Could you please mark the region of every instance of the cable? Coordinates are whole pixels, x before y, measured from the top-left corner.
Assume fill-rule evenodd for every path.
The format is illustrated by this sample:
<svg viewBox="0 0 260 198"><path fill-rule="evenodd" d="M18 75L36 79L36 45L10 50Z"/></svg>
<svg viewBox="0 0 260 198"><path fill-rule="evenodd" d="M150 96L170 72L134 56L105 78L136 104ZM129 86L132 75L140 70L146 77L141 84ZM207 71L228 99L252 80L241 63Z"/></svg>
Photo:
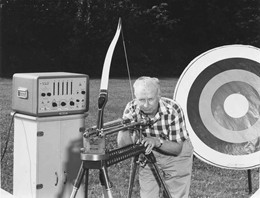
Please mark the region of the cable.
<svg viewBox="0 0 260 198"><path fill-rule="evenodd" d="M15 111L12 116L11 123L10 122L8 133L6 142L5 147L3 153L1 157L1 162L2 162L4 157L6 153L7 148L10 138L11 129L13 124L15 114L17 113Z"/></svg>

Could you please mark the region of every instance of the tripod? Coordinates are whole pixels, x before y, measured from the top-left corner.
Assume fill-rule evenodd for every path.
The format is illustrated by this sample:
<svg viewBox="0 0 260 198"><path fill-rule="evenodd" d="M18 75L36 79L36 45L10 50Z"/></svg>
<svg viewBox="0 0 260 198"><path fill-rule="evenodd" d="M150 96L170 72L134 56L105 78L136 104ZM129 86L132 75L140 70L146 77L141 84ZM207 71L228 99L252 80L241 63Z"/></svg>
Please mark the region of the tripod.
<svg viewBox="0 0 260 198"><path fill-rule="evenodd" d="M75 198L83 178L85 175L85 198L89 197L88 196L88 183L89 169L100 169L100 182L102 186L103 190L103 194L105 198L113 198L111 190L112 186L109 180L108 175L107 167L120 162L129 158L133 157L131 174L130 176L128 192L128 198L131 198L134 181L137 168L139 155L142 154L148 162L152 165L154 172L155 176L158 180L159 184L163 187L164 197L171 198L171 196L167 187L164 180L163 180L158 168L155 157L152 152L148 155L144 155L145 151L145 147L141 145L134 144L128 146L113 150L108 153L108 158L103 160L91 161L87 160L82 162L76 179L73 188L70 198Z"/></svg>

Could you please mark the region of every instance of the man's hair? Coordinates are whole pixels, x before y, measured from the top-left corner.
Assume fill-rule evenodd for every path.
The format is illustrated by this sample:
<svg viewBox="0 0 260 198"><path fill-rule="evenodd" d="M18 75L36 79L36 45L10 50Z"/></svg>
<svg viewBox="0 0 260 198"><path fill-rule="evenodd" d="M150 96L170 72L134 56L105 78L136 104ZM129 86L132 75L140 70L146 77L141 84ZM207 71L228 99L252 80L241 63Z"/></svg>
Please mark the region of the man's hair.
<svg viewBox="0 0 260 198"><path fill-rule="evenodd" d="M137 87L141 85L145 87L149 87L152 86L156 88L158 92L159 97L161 92L160 87L160 83L159 79L154 77L142 76L143 77L139 77L135 82L133 85L134 89L136 90Z"/></svg>

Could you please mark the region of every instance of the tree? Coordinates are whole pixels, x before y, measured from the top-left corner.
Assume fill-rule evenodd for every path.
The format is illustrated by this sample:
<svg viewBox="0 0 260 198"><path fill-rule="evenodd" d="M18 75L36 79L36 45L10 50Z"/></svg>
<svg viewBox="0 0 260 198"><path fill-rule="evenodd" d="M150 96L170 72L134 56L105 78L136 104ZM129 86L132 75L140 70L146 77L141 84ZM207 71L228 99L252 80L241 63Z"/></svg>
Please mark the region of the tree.
<svg viewBox="0 0 260 198"><path fill-rule="evenodd" d="M132 75L179 75L193 58L210 49L222 45L238 43L252 45L259 47L260 43L259 32L260 14L258 0L232 0L228 1L220 0L173 0L169 1L149 0L144 1L132 0L112 0L108 1L98 0L59 0L55 1L39 0L7 0L3 3L2 26L2 44L5 62L6 74L11 75L15 72L64 71L87 73L92 77L100 76L107 49L114 35L119 17L123 19L123 31ZM111 76L125 76L126 73L123 47L120 41L115 50L111 70Z"/></svg>

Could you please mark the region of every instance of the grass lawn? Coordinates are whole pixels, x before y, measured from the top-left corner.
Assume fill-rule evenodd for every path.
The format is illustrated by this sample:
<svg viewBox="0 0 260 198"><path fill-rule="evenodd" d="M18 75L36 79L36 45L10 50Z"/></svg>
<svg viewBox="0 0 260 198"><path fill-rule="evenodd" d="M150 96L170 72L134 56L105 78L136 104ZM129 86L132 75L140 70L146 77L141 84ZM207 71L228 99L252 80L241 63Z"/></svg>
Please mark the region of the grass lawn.
<svg viewBox="0 0 260 198"><path fill-rule="evenodd" d="M233 198L241 198L250 197L248 190L248 185L247 170L230 170L218 168L201 161L195 157L194 161L191 188L190 196L193 198L202 197L216 197L223 198L228 197ZM129 83L127 79L111 79L109 82L109 98L105 109L104 122L114 120L121 117L125 104L132 98ZM7 133L11 120L10 112L11 114L12 80L0 78L0 121L1 143L1 157L7 138ZM117 198L126 197L127 192L130 164L130 159L109 167L109 177L113 184L113 195ZM1 188L12 193L12 179L13 175L12 171L13 163L13 130L12 130L7 150L3 160L1 163ZM85 119L86 127L95 126L97 117L97 100L99 92L100 80L92 79L90 81L90 105L89 116ZM90 170L90 176L89 197L101 197L101 189L98 177L98 172L95 170ZM177 79L171 78L161 79L162 93L163 96L172 98ZM258 188L258 170L256 169L251 170L253 191L254 193ZM138 183L136 180L132 198L139 197L138 188ZM112 145L116 146L116 136L114 135L109 140Z"/></svg>

